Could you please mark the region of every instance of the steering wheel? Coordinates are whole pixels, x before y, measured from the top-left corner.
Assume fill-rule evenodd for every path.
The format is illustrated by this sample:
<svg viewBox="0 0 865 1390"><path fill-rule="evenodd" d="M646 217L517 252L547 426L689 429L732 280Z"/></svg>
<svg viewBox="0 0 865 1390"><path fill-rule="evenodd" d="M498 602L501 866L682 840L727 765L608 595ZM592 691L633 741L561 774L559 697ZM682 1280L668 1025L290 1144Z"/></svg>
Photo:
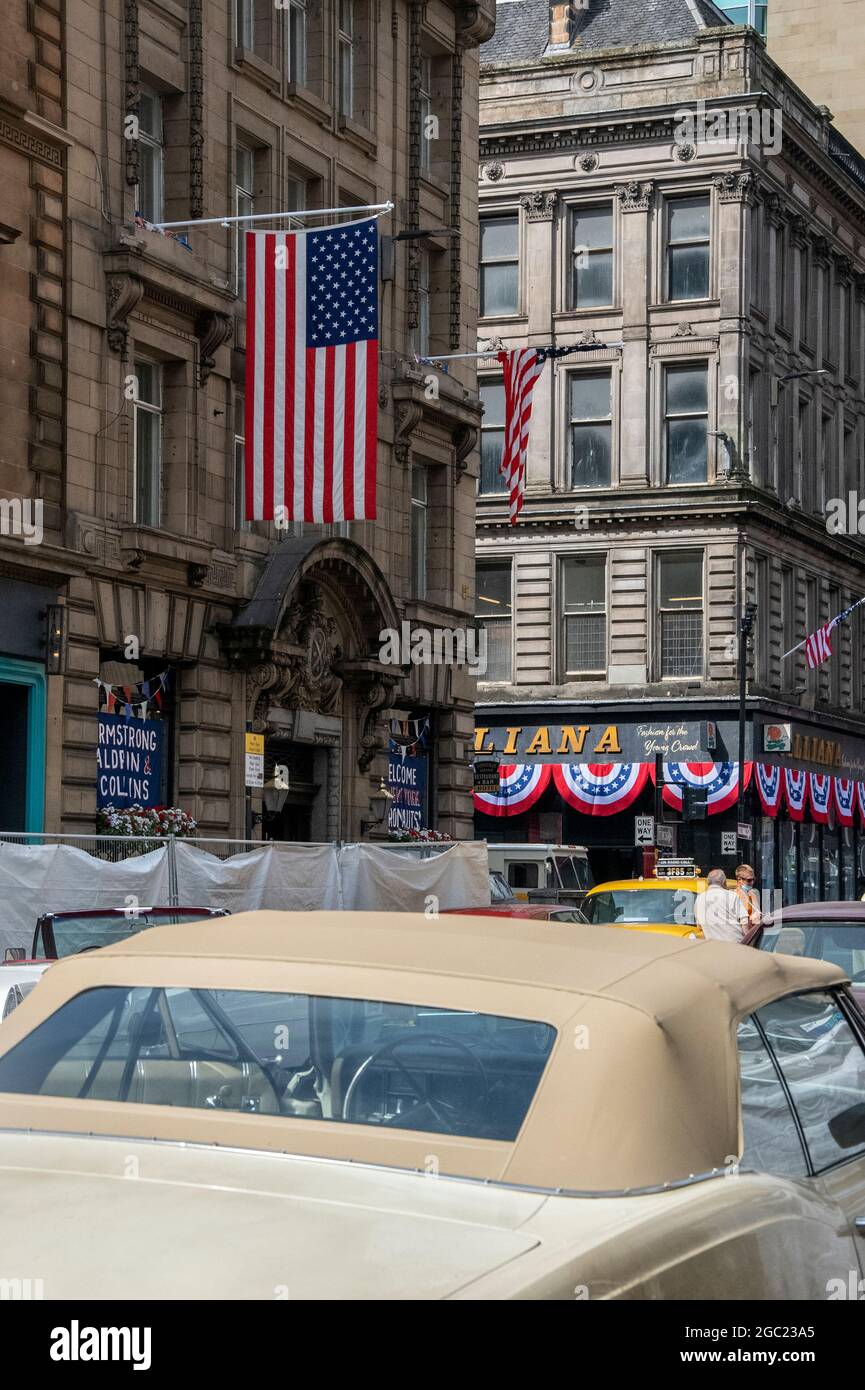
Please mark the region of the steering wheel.
<svg viewBox="0 0 865 1390"><path fill-rule="evenodd" d="M475 1103L482 1104L488 1099L490 1087L488 1075L483 1064L468 1046L457 1040L434 1032L413 1032L394 1039L373 1051L360 1063L347 1088L342 1109L342 1117L346 1122L353 1120L353 1106L359 1091L359 1084L363 1076L383 1057L390 1056L396 1068L407 1082L419 1102L427 1106L438 1121L448 1133L454 1133L453 1126L439 1109L439 1105L451 1110L456 1109L441 1100L437 1105L430 1096L430 1079L425 1076L423 1087L396 1055L396 1049L407 1044L421 1042L453 1048L467 1057L473 1068L480 1076L482 1089ZM384 1124L384 1118L377 1123Z"/></svg>

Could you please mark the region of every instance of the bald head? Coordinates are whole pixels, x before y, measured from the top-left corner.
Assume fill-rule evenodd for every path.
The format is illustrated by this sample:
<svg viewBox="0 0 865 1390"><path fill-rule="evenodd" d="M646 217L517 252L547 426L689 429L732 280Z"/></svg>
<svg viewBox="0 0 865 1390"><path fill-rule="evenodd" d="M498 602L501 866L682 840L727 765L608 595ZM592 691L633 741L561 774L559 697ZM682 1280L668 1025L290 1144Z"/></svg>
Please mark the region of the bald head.
<svg viewBox="0 0 865 1390"><path fill-rule="evenodd" d="M726 888L726 876L725 871L718 869L713 869L709 871L707 878L707 883L709 887L717 887Z"/></svg>

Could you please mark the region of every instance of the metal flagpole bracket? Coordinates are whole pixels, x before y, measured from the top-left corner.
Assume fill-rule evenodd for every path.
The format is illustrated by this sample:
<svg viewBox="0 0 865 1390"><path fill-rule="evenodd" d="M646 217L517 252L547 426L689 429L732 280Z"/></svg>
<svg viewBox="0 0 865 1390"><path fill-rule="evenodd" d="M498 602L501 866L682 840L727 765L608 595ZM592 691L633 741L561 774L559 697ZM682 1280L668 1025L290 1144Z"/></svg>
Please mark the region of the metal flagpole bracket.
<svg viewBox="0 0 865 1390"><path fill-rule="evenodd" d="M373 213L379 216L385 215L393 210L395 205L391 200L383 204L323 209L297 210L230 216L190 219L180 221L152 223L154 228L161 231L200 225L218 225L225 228L243 222L269 221L287 218L293 219L361 213Z"/></svg>

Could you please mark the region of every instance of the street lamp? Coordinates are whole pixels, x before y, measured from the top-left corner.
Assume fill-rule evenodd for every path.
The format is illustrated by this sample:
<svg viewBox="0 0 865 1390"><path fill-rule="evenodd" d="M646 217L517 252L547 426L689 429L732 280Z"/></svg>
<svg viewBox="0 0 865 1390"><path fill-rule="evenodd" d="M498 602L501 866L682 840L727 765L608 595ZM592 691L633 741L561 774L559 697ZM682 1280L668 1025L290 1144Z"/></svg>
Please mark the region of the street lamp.
<svg viewBox="0 0 865 1390"><path fill-rule="evenodd" d="M371 818L361 820L361 832L364 833L369 830L373 830L383 825L387 813L388 803L394 800L394 795L385 784L383 778L379 789L370 796L369 802Z"/></svg>
<svg viewBox="0 0 865 1390"><path fill-rule="evenodd" d="M746 686L748 642L752 632L758 608L755 603L747 603L740 619L739 630L739 702L737 818L737 836L739 836L739 826L744 823L744 782L746 715Z"/></svg>
<svg viewBox="0 0 865 1390"><path fill-rule="evenodd" d="M831 375L828 369L807 369L788 373L782 376L772 375L771 380L771 406L778 406L779 400L780 388L792 381L815 376Z"/></svg>

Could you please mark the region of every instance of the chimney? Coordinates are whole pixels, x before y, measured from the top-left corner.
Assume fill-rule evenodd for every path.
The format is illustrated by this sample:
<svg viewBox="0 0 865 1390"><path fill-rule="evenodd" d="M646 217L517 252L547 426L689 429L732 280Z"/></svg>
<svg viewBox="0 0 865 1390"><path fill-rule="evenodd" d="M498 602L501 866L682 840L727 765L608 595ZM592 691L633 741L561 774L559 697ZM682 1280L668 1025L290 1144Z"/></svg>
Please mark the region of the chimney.
<svg viewBox="0 0 865 1390"><path fill-rule="evenodd" d="M546 53L563 52L569 51L575 41L575 9L583 7L578 0L550 0L549 9L549 39Z"/></svg>

